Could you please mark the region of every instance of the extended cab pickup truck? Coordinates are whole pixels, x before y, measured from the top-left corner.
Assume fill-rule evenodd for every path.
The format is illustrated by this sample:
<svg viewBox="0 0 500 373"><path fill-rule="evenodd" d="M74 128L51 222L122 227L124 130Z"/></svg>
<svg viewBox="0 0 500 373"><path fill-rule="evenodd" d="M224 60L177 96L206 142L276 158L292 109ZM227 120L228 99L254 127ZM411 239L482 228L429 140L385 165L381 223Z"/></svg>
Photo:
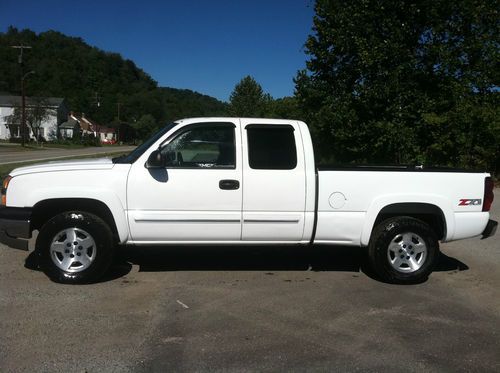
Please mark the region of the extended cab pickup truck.
<svg viewBox="0 0 500 373"><path fill-rule="evenodd" d="M139 245L250 245L315 244L367 246L370 262L380 277L388 281L403 283L423 280L430 274L439 254L439 243L481 235L487 238L495 233L497 223L488 219L493 197L493 182L488 173L406 166L335 168L322 168L315 165L313 146L307 125L301 121L246 118L192 118L178 121L168 125L128 155L112 159L86 160L48 163L15 169L3 183L0 212L0 241L8 246L27 249L33 231L39 230L35 249L45 272L56 281L71 283L95 281L107 270L117 244Z"/></svg>

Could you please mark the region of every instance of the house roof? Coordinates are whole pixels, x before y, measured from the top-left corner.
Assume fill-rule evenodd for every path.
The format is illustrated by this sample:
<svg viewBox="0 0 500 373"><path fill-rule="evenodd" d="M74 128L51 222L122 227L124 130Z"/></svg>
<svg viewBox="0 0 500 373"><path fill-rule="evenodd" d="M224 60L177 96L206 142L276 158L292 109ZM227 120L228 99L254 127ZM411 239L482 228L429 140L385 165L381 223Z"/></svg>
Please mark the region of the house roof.
<svg viewBox="0 0 500 373"><path fill-rule="evenodd" d="M81 129L85 131L93 132L98 133L115 133L115 129L110 127L104 126L99 124L93 120L85 116L83 113L79 114L71 112L69 117L79 123Z"/></svg>
<svg viewBox="0 0 500 373"><path fill-rule="evenodd" d="M83 117L79 117L78 120L80 124L81 129L87 131L93 132L94 131L93 127L90 122Z"/></svg>
<svg viewBox="0 0 500 373"><path fill-rule="evenodd" d="M116 132L114 128L103 126L98 126L96 129L97 132L100 133L114 133Z"/></svg>
<svg viewBox="0 0 500 373"><path fill-rule="evenodd" d="M64 129L74 129L77 125L78 127L78 122L75 120L71 118L67 121L62 123L59 127L59 128Z"/></svg>
<svg viewBox="0 0 500 373"><path fill-rule="evenodd" d="M59 107L63 102L65 98L53 97L26 97L26 106L33 106L41 104L46 107L50 107L55 108ZM21 106L22 102L22 96L4 95L0 95L0 107L16 107Z"/></svg>

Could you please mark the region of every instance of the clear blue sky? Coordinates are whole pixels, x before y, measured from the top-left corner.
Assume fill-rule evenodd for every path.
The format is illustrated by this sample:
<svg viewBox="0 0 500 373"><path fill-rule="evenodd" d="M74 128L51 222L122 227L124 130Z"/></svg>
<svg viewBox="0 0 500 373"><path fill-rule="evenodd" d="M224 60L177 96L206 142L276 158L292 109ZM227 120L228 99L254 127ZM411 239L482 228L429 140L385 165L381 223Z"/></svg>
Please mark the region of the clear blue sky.
<svg viewBox="0 0 500 373"><path fill-rule="evenodd" d="M148 73L162 86L192 89L226 101L237 82L245 75L252 75L262 86L264 90L276 98L291 95L294 88L293 79L298 69L304 68L306 57L303 46L311 30L313 13L313 0L204 0L124 1L0 0L0 31L5 32L8 26L12 25L20 29L27 28L40 32L52 29L68 35L81 37L89 44L107 51L117 52L131 60Z"/></svg>

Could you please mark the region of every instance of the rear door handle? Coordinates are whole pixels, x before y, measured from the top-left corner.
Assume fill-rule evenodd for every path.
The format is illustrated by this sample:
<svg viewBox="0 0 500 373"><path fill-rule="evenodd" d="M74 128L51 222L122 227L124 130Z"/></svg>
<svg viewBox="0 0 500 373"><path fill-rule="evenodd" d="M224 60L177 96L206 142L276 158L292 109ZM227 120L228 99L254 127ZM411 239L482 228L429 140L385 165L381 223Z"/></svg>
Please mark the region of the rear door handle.
<svg viewBox="0 0 500 373"><path fill-rule="evenodd" d="M234 190L239 189L240 184L238 180L233 180L228 179L224 180L220 180L219 184L219 188L225 190Z"/></svg>

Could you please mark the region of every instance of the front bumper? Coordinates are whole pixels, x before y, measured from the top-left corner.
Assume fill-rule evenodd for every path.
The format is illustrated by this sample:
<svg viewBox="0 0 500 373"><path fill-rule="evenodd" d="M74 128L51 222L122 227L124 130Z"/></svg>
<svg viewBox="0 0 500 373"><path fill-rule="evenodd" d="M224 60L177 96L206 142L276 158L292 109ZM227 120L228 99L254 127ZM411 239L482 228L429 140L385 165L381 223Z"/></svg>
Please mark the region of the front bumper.
<svg viewBox="0 0 500 373"><path fill-rule="evenodd" d="M483 232L482 235L482 239L484 239L493 236L496 232L498 224L498 222L493 220L489 220L486 227Z"/></svg>
<svg viewBox="0 0 500 373"><path fill-rule="evenodd" d="M27 239L31 238L31 218L32 212L30 208L0 207L0 242L12 248L24 250L28 251L28 243Z"/></svg>

